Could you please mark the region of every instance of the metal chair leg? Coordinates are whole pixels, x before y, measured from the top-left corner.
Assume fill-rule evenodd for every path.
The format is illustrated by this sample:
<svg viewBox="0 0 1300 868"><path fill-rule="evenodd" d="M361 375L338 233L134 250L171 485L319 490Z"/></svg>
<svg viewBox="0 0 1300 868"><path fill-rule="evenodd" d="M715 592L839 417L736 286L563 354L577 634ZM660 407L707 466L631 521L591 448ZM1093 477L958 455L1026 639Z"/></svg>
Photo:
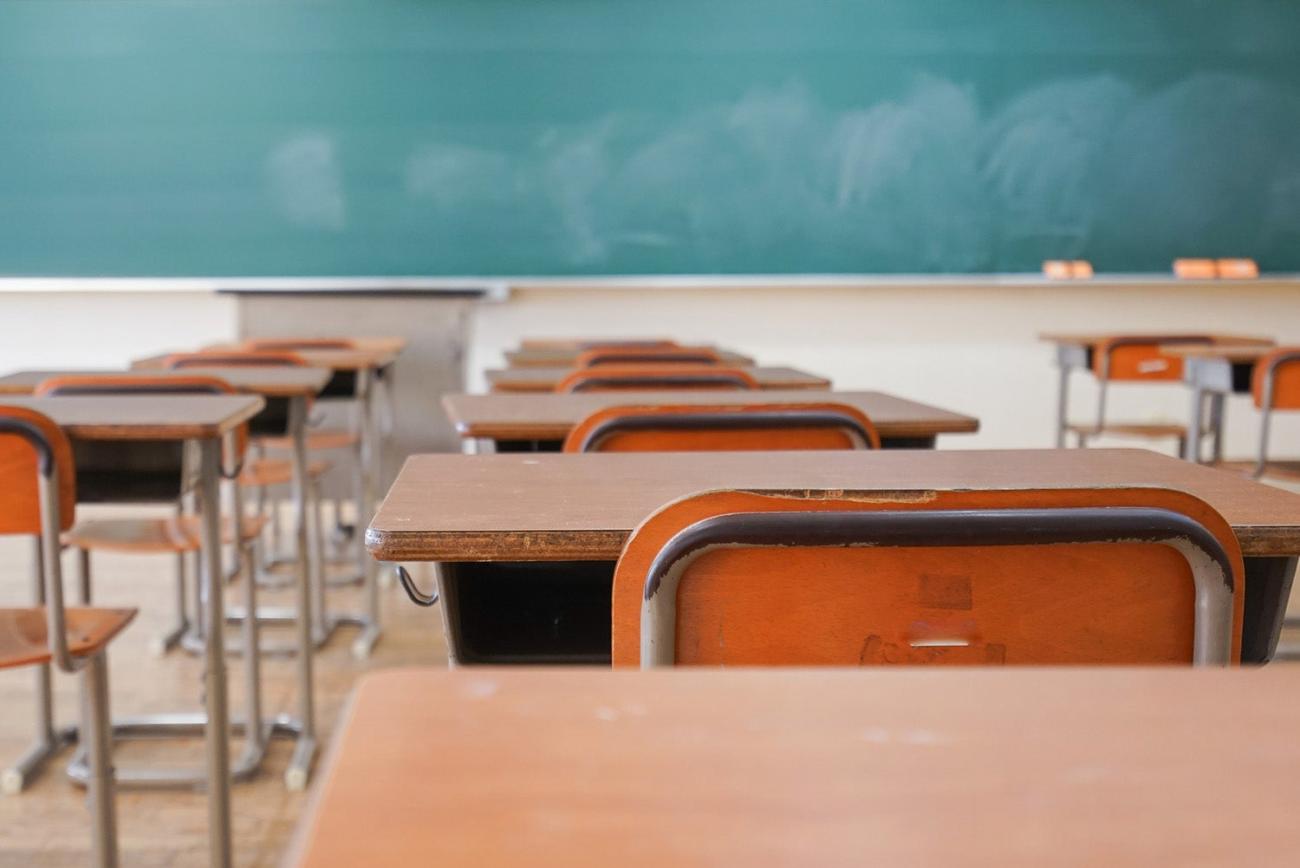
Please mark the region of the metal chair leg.
<svg viewBox="0 0 1300 868"><path fill-rule="evenodd" d="M114 775L112 760L106 653L102 651L89 659L82 674L83 700L86 710L85 732L89 759L88 806L91 814L93 843L93 864L102 868L116 868L118 861Z"/></svg>

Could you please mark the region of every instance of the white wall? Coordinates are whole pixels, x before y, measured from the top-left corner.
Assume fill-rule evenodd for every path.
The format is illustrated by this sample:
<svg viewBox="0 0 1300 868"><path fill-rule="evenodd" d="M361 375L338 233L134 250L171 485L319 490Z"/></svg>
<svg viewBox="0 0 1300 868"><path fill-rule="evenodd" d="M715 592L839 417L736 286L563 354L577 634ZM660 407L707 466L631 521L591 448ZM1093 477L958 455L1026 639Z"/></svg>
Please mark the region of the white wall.
<svg viewBox="0 0 1300 868"><path fill-rule="evenodd" d="M1130 285L1029 283L1005 286L992 281L977 285L878 283L849 286L694 287L594 289L588 286L518 285L506 303L480 305L475 319L468 365L471 390L483 389L482 369L502 365L502 353L525 336L604 335L669 335L685 341L714 342L751 354L761 363L794 365L830 377L838 389L880 389L979 417L981 433L941 438L941 448L1047 447L1053 445L1057 378L1052 347L1037 340L1040 331L1211 331L1265 335L1300 344L1300 290L1294 282L1214 284L1147 283ZM1188 409L1187 392L1179 386L1116 386L1108 418L1185 420ZM1248 457L1255 449L1256 419L1248 397L1234 397L1228 402L1228 455ZM1072 388L1073 417L1082 420L1094 411L1095 390L1089 377L1076 375ZM1280 420L1274 453L1300 455L1300 420Z"/></svg>
<svg viewBox="0 0 1300 868"><path fill-rule="evenodd" d="M467 367L471 389L483 389L482 369L501 365L503 352L525 336L589 334L672 335L687 341L716 342L747 352L763 363L795 365L831 377L838 388L878 388L979 417L981 433L941 438L943 448L1045 447L1052 445L1056 379L1051 347L1035 339L1040 331L1208 330L1271 335L1284 342L1300 343L1300 286L1293 281L1249 284L1001 284L991 281L968 285L882 282L858 285L621 287L519 284L505 301L480 303L473 318ZM238 329L235 297L197 290L68 292L64 291L0 292L0 371L45 367L118 367L141 355L233 338ZM1127 386L1115 389L1113 417L1185 419L1188 401L1182 387ZM1255 450L1256 414L1246 397L1233 397L1228 410L1229 455L1246 458ZM1280 419L1275 454L1300 456L1300 419ZM1076 376L1073 391L1074 417L1086 418L1095 392L1088 377Z"/></svg>
<svg viewBox="0 0 1300 868"><path fill-rule="evenodd" d="M236 333L235 298L206 291L167 291L135 292L114 290L79 292L54 291L0 292L0 373L20 369L61 368L123 368L134 358L163 351L190 349L204 343L231 339Z"/></svg>

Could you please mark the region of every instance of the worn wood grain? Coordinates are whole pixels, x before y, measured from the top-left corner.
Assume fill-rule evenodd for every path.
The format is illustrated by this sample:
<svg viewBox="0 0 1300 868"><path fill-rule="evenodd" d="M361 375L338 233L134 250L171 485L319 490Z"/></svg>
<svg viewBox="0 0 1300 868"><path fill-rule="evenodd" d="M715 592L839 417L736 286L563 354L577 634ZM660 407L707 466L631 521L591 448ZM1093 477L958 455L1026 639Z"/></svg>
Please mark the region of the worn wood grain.
<svg viewBox="0 0 1300 868"><path fill-rule="evenodd" d="M292 864L313 868L362 865L519 866L846 866L1105 865L1109 866L1290 864L1300 845L1293 805L1300 765L1294 722L1300 715L1300 669L1273 667L1260 671L1084 668L962 671L908 670L686 670L651 672L501 670L406 670L372 674L359 685L310 814L297 832Z"/></svg>
<svg viewBox="0 0 1300 868"><path fill-rule="evenodd" d="M504 392L552 392L574 369L567 367L525 367L489 370L485 372L486 379L494 390ZM743 369L757 380L761 389L786 389L817 390L830 389L831 383L827 378L790 367L770 367L756 366Z"/></svg>
<svg viewBox="0 0 1300 868"><path fill-rule="evenodd" d="M919 498L937 490L1126 487L1158 486L1184 491L1203 499L1229 520L1246 556L1300 555L1300 496L1232 474L1144 450L883 450L866 452L509 454L472 456L416 455L408 459L369 527L366 540L374 557L388 561L616 560L629 533L650 513L672 500L707 489L798 491L810 489L840 490L848 497L904 492Z"/></svg>
<svg viewBox="0 0 1300 868"><path fill-rule="evenodd" d="M762 393L687 391L642 392L632 396L606 393L522 394L501 393L484 395L450 394L442 396L442 405L460 436L470 438L561 440L584 419L593 413L613 406L652 403L664 405L724 404L753 405L769 403L799 403L811 400L831 400L852 406L869 417L882 438L929 437L945 433L970 433L978 430L979 422L974 418L880 392L831 391L813 396L802 390L766 390Z"/></svg>
<svg viewBox="0 0 1300 868"><path fill-rule="evenodd" d="M266 405L262 397L253 395L222 396L216 395L105 395L37 398L21 396L6 396L0 403L37 410L53 419L72 439L91 440L159 440L204 439L219 437L247 421Z"/></svg>
<svg viewBox="0 0 1300 868"><path fill-rule="evenodd" d="M221 366L213 367L187 368L183 370L152 370L147 373L136 371L138 376L209 376L224 380L240 391L254 393L269 397L286 397L317 394L329 380L329 371L320 368L281 366ZM22 370L0 377L0 395L14 395L31 394L39 383L54 377L108 375L127 377L132 376L132 371L104 370Z"/></svg>

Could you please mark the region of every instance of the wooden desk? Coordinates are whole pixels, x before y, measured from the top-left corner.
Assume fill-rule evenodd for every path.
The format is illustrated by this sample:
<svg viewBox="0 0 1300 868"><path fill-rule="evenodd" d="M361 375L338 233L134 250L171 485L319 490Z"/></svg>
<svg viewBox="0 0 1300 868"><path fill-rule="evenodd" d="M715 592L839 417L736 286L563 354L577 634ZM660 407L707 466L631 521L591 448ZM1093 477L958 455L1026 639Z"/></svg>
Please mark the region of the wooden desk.
<svg viewBox="0 0 1300 868"><path fill-rule="evenodd" d="M319 368L259 366L216 366L204 368L188 368L180 371L166 370L149 371L141 370L22 370L0 377L0 395L14 395L31 394L39 383L52 377L109 375L118 377L171 375L182 376L209 376L224 380L240 391L259 394L265 397L287 398L297 395L315 396L323 387L330 377L329 371Z"/></svg>
<svg viewBox="0 0 1300 868"><path fill-rule="evenodd" d="M556 385L574 370L570 367L524 367L518 368L487 370L484 375L494 392L534 392L553 393ZM789 367L747 367L746 371L756 379L762 389L827 390L832 384L826 378Z"/></svg>
<svg viewBox="0 0 1300 868"><path fill-rule="evenodd" d="M1300 716L1300 668L1279 666L1257 671L1168 669L812 670L681 670L668 672L396 670L365 675L350 702L315 799L301 821L286 864L310 868L356 866L647 866L873 866L1102 865L1109 866L1290 864L1300 857L1300 824L1293 818L1300 752L1293 725Z"/></svg>
<svg viewBox="0 0 1300 868"><path fill-rule="evenodd" d="M1149 333L1040 333L1039 339L1055 344L1059 373L1056 444L1058 448L1065 446L1068 423L1068 400L1069 376L1073 370L1092 370L1096 347L1104 341L1128 337L1146 337L1157 343L1162 335ZM1267 337L1226 334L1208 334L1214 345L1271 347L1275 342ZM1167 335L1198 333L1191 330L1183 332L1170 331ZM1198 438L1189 436L1188 443L1199 444Z"/></svg>
<svg viewBox="0 0 1300 868"><path fill-rule="evenodd" d="M850 404L865 413L874 423L886 448L932 448L937 434L977 432L979 423L977 419L879 392L830 392L811 396L806 390L749 392L706 392L686 390L673 392L536 394L498 393L484 395L444 394L441 405L471 452L498 451L557 451L570 430L592 413L606 407L638 403L679 404L736 404L795 403L811 400L828 400Z"/></svg>
<svg viewBox="0 0 1300 868"><path fill-rule="evenodd" d="M1243 660L1268 660L1275 648L1300 547L1300 495L1145 450L1082 450L881 450L872 452L519 454L470 456L419 455L409 458L367 531L370 552L381 561L438 561L450 649L458 661L608 661L612 567L633 527L664 503L698 491L722 488L766 490L840 489L849 492L1116 486L1162 486L1187 491L1208 501L1231 523L1247 558Z"/></svg>
<svg viewBox="0 0 1300 868"><path fill-rule="evenodd" d="M521 349L504 352L507 366L511 368L538 367L555 367L572 368L576 363L579 356L587 348L578 343L572 342L549 345L530 346L526 341ZM721 364L734 367L750 367L754 365L754 358L727 349L710 346L717 351ZM692 347L709 346L693 344Z"/></svg>
<svg viewBox="0 0 1300 868"><path fill-rule="evenodd" d="M357 459L361 466L361 479L357 489L357 515L370 515L375 499L375 480L381 478L383 470L380 464L381 440L375 397L382 381L390 391L386 394L391 404L392 372L384 370L395 361L397 353L390 345L348 350L313 350L295 351L309 367L327 370L332 374L318 396L322 398L339 398L356 402L360 444ZM367 657L380 636L378 593L374 565L358 547L357 556L359 576L364 588L363 597L364 612L357 615L343 615L341 621L361 626L361 634L354 642L352 651L359 658ZM136 359L132 363L132 369L156 371L162 368L169 353ZM244 350L241 344L213 344L204 349ZM193 368L185 372L211 370L207 368ZM393 338L390 343L402 340Z"/></svg>
<svg viewBox="0 0 1300 868"><path fill-rule="evenodd" d="M207 769L211 863L230 865L229 723L224 636L226 625L222 593L210 591L222 586L219 490L222 438L261 411L265 401L255 396L172 395L31 397L5 397L3 404L29 408L48 415L75 441L191 441L199 452L199 488L201 527L201 564L207 602L207 621L204 632Z"/></svg>

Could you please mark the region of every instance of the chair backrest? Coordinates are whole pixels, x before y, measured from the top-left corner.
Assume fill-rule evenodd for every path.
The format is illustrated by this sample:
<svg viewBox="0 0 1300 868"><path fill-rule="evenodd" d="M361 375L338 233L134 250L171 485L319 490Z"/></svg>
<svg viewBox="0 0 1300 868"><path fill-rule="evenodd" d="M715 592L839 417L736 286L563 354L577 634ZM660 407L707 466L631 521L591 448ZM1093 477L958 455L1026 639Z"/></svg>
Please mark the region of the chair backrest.
<svg viewBox="0 0 1300 868"><path fill-rule="evenodd" d="M66 435L56 423L44 414L28 409L0 404L0 534L40 535L44 532L41 511L41 476L57 484L58 522L60 531L69 529L75 521L76 481L71 445Z"/></svg>
<svg viewBox="0 0 1300 868"><path fill-rule="evenodd" d="M628 365L647 364L662 365L675 364L700 365L720 365L723 361L715 349L705 347L655 347L635 348L621 347L588 349L579 354L575 363L576 368L586 368L607 365Z"/></svg>
<svg viewBox="0 0 1300 868"><path fill-rule="evenodd" d="M355 342L345 338L262 338L260 339L248 339L243 342L243 346L252 351L273 351L324 350L350 350L355 348Z"/></svg>
<svg viewBox="0 0 1300 868"><path fill-rule="evenodd" d="M163 367L170 369L179 369L199 367L238 366L252 367L265 366L306 366L306 361L298 354L290 351L250 350L235 351L215 350L204 350L196 352L170 354L163 361Z"/></svg>
<svg viewBox="0 0 1300 868"><path fill-rule="evenodd" d="M174 395L197 394L226 395L239 393L230 383L217 377L191 375L93 374L89 375L70 375L51 377L39 383L34 390L34 395L48 397L96 395ZM235 430L234 454L228 457L235 462L242 461L248 446L248 426L246 422Z"/></svg>
<svg viewBox="0 0 1300 868"><path fill-rule="evenodd" d="M707 492L672 502L646 519L628 540L616 568L613 587L612 658L616 665L698 664L702 665L1079 664L1225 663L1239 661L1244 566L1237 541L1228 523L1205 502L1179 491L1136 488L878 492Z"/></svg>
<svg viewBox="0 0 1300 868"><path fill-rule="evenodd" d="M854 406L832 402L788 404L636 405L610 407L595 411L573 429L564 442L563 452L635 452L858 449L880 448L879 436L869 418Z"/></svg>
<svg viewBox="0 0 1300 868"><path fill-rule="evenodd" d="M1255 363L1252 379L1252 395L1256 407L1262 409L1278 409L1289 410L1300 409L1300 347L1281 347L1263 356Z"/></svg>
<svg viewBox="0 0 1300 868"><path fill-rule="evenodd" d="M663 365L604 366L574 370L557 384L555 391L561 393L654 390L697 390L738 391L759 389L759 385L752 374L742 369L717 366Z"/></svg>
<svg viewBox="0 0 1300 868"><path fill-rule="evenodd" d="M1092 360L1094 374L1102 381L1177 381L1183 378L1183 357L1161 352L1160 345L1189 344L1213 344L1215 339L1210 335L1178 334L1174 335L1123 336L1106 339L1098 343Z"/></svg>

